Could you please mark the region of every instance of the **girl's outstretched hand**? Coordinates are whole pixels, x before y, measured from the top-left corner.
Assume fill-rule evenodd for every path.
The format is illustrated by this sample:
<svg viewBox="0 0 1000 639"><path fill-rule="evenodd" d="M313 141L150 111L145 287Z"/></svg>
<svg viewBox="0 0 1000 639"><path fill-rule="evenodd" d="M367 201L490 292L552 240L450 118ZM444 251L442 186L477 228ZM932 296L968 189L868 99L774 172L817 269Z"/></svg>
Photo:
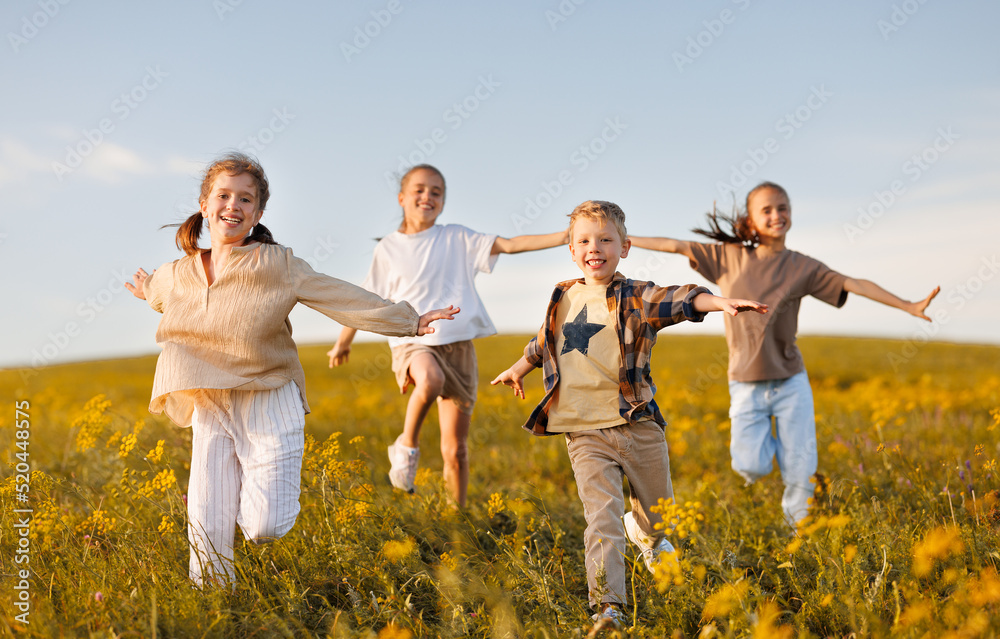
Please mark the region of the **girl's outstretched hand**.
<svg viewBox="0 0 1000 639"><path fill-rule="evenodd" d="M732 316L735 316L742 312L751 311L761 314L766 314L768 311L768 305L755 301L751 300L720 298L720 310Z"/></svg>
<svg viewBox="0 0 1000 639"><path fill-rule="evenodd" d="M515 395L521 399L525 398L522 382L522 378L516 374L517 373L511 368L506 370L496 377L491 383L491 385L503 384L512 388Z"/></svg>
<svg viewBox="0 0 1000 639"><path fill-rule="evenodd" d="M145 300L146 298L144 292L144 283L149 275L140 267L133 276L133 283L125 282L124 284L125 288L131 292L137 298Z"/></svg>
<svg viewBox="0 0 1000 639"><path fill-rule="evenodd" d="M460 313L460 308L451 305L444 309L433 310L420 316L417 334L419 336L435 332L435 328L428 326L431 322L442 319L452 320L455 314Z"/></svg>
<svg viewBox="0 0 1000 639"><path fill-rule="evenodd" d="M924 312L931 302L938 294L940 291L940 286L938 286L924 299L920 301L912 303L906 310L911 314L927 321L933 321Z"/></svg>

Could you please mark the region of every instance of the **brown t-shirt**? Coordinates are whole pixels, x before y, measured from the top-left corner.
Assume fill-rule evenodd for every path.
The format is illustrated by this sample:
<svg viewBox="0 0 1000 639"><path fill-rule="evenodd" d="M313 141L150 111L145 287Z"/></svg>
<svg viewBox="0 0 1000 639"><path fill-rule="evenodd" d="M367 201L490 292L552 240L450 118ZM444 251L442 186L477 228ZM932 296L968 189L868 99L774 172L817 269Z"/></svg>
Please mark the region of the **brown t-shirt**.
<svg viewBox="0 0 1000 639"><path fill-rule="evenodd" d="M839 308L846 302L847 292L844 288L845 276L832 270L818 260L788 249L774 254L763 248L750 249L734 243L706 244L690 242L688 256L694 269L721 288L722 296L760 301L770 306L768 314L742 313L735 318L725 314L725 327L729 353L729 377L730 381L749 382L787 378L804 370L802 356L796 345L797 321L801 297L810 295Z"/></svg>

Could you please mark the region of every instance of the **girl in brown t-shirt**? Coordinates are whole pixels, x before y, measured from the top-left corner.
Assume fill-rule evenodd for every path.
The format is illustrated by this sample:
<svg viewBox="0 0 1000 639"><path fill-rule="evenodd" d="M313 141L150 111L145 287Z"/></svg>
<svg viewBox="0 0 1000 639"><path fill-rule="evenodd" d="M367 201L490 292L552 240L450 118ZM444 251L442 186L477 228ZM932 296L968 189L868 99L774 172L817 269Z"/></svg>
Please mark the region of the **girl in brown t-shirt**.
<svg viewBox="0 0 1000 639"><path fill-rule="evenodd" d="M778 184L763 182L748 193L744 212L730 217L711 212L708 216L708 229L694 229L698 233L721 243L708 244L671 239L631 236L633 246L687 255L693 268L720 287L722 296L760 300L773 310L768 314L742 318L737 322L724 318L729 354L729 370L732 468L750 483L770 472L775 455L786 487L781 501L785 519L791 526L808 514L808 499L814 494L811 479L817 468L817 450L812 395L802 358L795 342L800 299L809 294L839 308L852 292L930 321L924 311L940 290L939 286L917 303L903 300L870 281L843 276L815 259L786 248L785 239L791 224L791 207L787 192ZM775 418L776 436L771 433L771 417ZM720 219L730 227L727 231L720 226Z"/></svg>

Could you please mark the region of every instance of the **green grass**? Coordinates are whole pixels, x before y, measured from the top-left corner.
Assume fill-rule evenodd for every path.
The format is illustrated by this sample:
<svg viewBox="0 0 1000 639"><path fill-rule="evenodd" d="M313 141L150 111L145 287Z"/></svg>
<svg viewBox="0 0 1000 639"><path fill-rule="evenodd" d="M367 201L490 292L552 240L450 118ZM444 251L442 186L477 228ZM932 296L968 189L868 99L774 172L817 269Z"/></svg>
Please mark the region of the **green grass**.
<svg viewBox="0 0 1000 639"><path fill-rule="evenodd" d="M357 344L348 367L327 369L324 345L300 348L313 413L308 416L301 513L293 531L273 545L237 544L238 582L234 590L193 590L188 581L185 505L190 433L146 412L155 357L73 364L31 371L0 371L0 388L9 405L0 415L0 445L10 466L0 493L0 598L4 631L18 636L169 637L582 637L590 626L582 545L583 515L562 439L531 437L520 426L542 394L538 372L529 379L527 402L488 382L520 355L525 336L502 336L478 341L481 386L470 438L472 460L469 507L459 512L447 500L441 479L434 410L424 430L418 493L412 497L390 490L384 449L400 430L405 404L393 382L385 344ZM780 523L781 482L776 472L748 489L729 468L725 342L721 337L671 336L665 330L653 358L658 403L667 418L674 488L686 514L704 518L684 539L672 533L680 557L654 577L639 563L631 580L630 637L848 636L971 637L1000 635L1000 580L996 576L1000 514L997 471L1000 395L1000 348L983 346L814 337L799 339L815 391L822 485L813 516L795 543ZM16 455L14 401L30 401L30 485L30 625L17 623L18 545Z"/></svg>

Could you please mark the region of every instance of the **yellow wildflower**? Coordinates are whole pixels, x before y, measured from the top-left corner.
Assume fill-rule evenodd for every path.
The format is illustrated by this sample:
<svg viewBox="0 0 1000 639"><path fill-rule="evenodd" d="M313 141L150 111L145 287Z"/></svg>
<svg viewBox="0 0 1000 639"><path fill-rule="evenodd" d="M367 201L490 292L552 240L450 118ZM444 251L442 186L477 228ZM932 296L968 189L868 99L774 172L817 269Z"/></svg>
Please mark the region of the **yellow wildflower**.
<svg viewBox="0 0 1000 639"><path fill-rule="evenodd" d="M968 583L969 601L973 606L979 607L1000 602L1000 580L995 569L991 566L989 566L981 572L978 578L974 578Z"/></svg>
<svg viewBox="0 0 1000 639"><path fill-rule="evenodd" d="M72 422L72 427L78 429L76 440L76 450L83 453L94 446L106 426L110 424L112 417L106 413L112 404L103 393L91 398L84 406L83 413Z"/></svg>
<svg viewBox="0 0 1000 639"><path fill-rule="evenodd" d="M491 519L506 509L504 502L500 494L495 492L491 494L488 504L488 515Z"/></svg>
<svg viewBox="0 0 1000 639"><path fill-rule="evenodd" d="M164 448L165 440L160 439L157 443L155 448L151 450L147 453L146 458L150 461L154 463L158 463L161 459L164 452Z"/></svg>
<svg viewBox="0 0 1000 639"><path fill-rule="evenodd" d="M923 600L914 603L906 607L900 615L898 621L898 626L912 626L930 618L933 612L932 602Z"/></svg>
<svg viewBox="0 0 1000 639"><path fill-rule="evenodd" d="M857 547L851 543L844 548L844 557L845 563L851 563L856 555L857 551Z"/></svg>
<svg viewBox="0 0 1000 639"><path fill-rule="evenodd" d="M411 639L413 635L409 630L399 627L392 623L390 623L379 632L376 639Z"/></svg>
<svg viewBox="0 0 1000 639"><path fill-rule="evenodd" d="M940 527L931 531L919 542L913 546L913 571L916 576L921 577L925 576L931 572L937 560L946 558L954 554L960 553L965 549L959 529L952 527Z"/></svg>
<svg viewBox="0 0 1000 639"><path fill-rule="evenodd" d="M416 550L416 545L413 539L408 537L407 539L401 541L397 540L390 540L385 543L383 547L382 552L386 559L393 562L397 562L411 555Z"/></svg>
<svg viewBox="0 0 1000 639"><path fill-rule="evenodd" d="M721 618L727 616L738 606L740 606L749 589L749 584L745 581L741 580L735 584L727 584L708 597L702 615L703 619Z"/></svg>
<svg viewBox="0 0 1000 639"><path fill-rule="evenodd" d="M752 637L755 639L789 639L794 636L794 627L786 625L776 625L781 614L781 610L778 605L771 601L767 601L758 607L757 613L758 621L754 628Z"/></svg>
<svg viewBox="0 0 1000 639"><path fill-rule="evenodd" d="M176 527L173 518L166 515L164 515L161 520L158 530L161 533L171 533L176 531Z"/></svg>

